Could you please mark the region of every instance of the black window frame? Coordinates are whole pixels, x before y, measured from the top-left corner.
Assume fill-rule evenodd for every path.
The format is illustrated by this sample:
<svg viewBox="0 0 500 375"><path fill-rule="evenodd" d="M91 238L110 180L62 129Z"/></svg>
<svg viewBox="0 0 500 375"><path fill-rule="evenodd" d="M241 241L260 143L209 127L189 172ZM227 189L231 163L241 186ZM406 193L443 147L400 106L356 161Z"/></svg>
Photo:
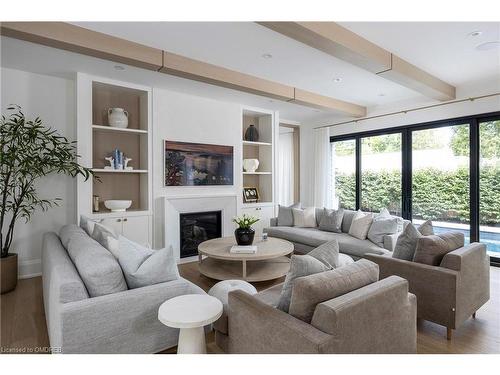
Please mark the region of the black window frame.
<svg viewBox="0 0 500 375"><path fill-rule="evenodd" d="M354 140L356 147L355 151L356 161L356 210L360 209L361 205L361 189L362 185L361 178L361 142L362 138L398 133L401 133L402 165L401 171L402 177L401 185L402 187L402 200L401 205L403 218L412 220L412 146L412 132L414 131L459 125L469 125L469 145L470 149L469 166L470 190L469 188L470 216L470 241L475 242L479 241L479 198L480 139L479 124L483 122L500 120L500 111L487 113L406 125L389 128L357 132L347 134L332 136L330 138L330 143L341 141ZM494 266L500 266L500 257L490 257L490 263Z"/></svg>

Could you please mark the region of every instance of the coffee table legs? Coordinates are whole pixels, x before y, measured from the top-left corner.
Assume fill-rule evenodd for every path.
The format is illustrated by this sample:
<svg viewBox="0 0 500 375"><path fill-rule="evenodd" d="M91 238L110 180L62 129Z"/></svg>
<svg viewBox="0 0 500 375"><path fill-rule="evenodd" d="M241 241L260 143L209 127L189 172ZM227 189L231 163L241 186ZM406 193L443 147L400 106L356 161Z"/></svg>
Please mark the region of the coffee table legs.
<svg viewBox="0 0 500 375"><path fill-rule="evenodd" d="M247 276L247 265L246 260L243 260L242 263L242 276L243 280L245 280L246 282Z"/></svg>
<svg viewBox="0 0 500 375"><path fill-rule="evenodd" d="M182 328L180 329L178 345L177 352L179 354L206 354L206 350L205 335L204 327L186 328Z"/></svg>

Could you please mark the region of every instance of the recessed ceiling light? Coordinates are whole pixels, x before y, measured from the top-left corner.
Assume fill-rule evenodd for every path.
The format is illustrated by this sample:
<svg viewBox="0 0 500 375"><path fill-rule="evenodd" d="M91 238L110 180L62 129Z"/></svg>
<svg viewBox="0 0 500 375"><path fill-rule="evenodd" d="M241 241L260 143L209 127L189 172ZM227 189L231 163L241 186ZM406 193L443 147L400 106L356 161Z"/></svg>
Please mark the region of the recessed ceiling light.
<svg viewBox="0 0 500 375"><path fill-rule="evenodd" d="M342 78L341 77L337 77L333 79L333 82L338 83L342 82Z"/></svg>
<svg viewBox="0 0 500 375"><path fill-rule="evenodd" d="M482 35L483 33L482 31L478 30L474 31L473 31L467 35L471 37L476 37Z"/></svg>
<svg viewBox="0 0 500 375"><path fill-rule="evenodd" d="M486 42L478 45L477 47L476 45L476 50L482 51L486 51L500 48L500 41L489 41L491 42Z"/></svg>
<svg viewBox="0 0 500 375"><path fill-rule="evenodd" d="M261 56L266 59L271 59L273 57L272 54L268 53L265 53Z"/></svg>
<svg viewBox="0 0 500 375"><path fill-rule="evenodd" d="M115 70L120 71L126 70L124 69L126 68L120 65L115 65L114 68Z"/></svg>

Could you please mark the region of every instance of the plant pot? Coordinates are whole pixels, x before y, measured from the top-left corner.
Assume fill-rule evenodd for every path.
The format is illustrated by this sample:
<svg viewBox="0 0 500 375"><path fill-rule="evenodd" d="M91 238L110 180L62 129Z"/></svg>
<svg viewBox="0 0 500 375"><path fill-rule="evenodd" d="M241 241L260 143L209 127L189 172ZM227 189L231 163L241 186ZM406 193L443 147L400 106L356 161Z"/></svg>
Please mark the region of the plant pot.
<svg viewBox="0 0 500 375"><path fill-rule="evenodd" d="M0 258L1 281L1 294L9 292L15 289L17 284L18 274L18 257L16 253L12 253L7 255L7 257Z"/></svg>
<svg viewBox="0 0 500 375"><path fill-rule="evenodd" d="M236 241L239 246L248 246L252 245L254 238L255 234L255 230L251 228L246 229L242 228L238 228L234 231L235 235Z"/></svg>

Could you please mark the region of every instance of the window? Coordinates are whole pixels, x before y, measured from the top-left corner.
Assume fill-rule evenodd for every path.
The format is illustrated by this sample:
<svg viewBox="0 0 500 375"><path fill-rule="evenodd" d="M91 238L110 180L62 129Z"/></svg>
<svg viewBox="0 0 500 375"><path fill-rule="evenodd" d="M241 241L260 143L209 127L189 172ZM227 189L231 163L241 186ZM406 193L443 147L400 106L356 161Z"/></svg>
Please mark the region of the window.
<svg viewBox="0 0 500 375"><path fill-rule="evenodd" d="M401 133L397 133L361 138L361 207L362 211L377 212L386 207L392 214L400 216L402 215L401 205L402 201L402 170Z"/></svg>
<svg viewBox="0 0 500 375"><path fill-rule="evenodd" d="M436 234L451 230L463 232L466 243L478 241L486 245L492 264L500 265L500 112L496 113L408 126L377 131L331 137L334 194L340 201L340 207L376 212L386 207L391 213L413 221L417 226L427 219L432 220Z"/></svg>
<svg viewBox="0 0 500 375"><path fill-rule="evenodd" d="M350 209L356 209L356 143L354 139L352 140L338 141L332 143L332 170L334 202L338 200L340 207Z"/></svg>

